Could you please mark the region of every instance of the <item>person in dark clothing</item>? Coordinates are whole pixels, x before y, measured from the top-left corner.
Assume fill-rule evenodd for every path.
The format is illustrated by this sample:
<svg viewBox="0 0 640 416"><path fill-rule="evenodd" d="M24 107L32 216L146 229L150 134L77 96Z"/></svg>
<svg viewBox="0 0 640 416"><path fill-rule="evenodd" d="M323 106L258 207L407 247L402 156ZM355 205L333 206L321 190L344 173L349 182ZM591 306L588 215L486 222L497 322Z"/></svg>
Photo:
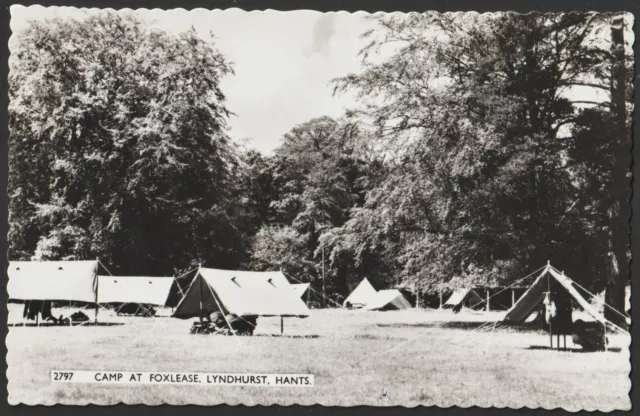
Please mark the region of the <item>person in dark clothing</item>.
<svg viewBox="0 0 640 416"><path fill-rule="evenodd" d="M30 320L36 320L39 313L41 316L43 321L52 321L57 322L57 320L52 314L52 301L43 300L26 300L25 303L23 313L23 318Z"/></svg>
<svg viewBox="0 0 640 416"><path fill-rule="evenodd" d="M586 351L600 351L604 350L608 341L605 336L605 328L603 324L599 322L588 322L578 319L574 324L572 337L573 343L581 346Z"/></svg>

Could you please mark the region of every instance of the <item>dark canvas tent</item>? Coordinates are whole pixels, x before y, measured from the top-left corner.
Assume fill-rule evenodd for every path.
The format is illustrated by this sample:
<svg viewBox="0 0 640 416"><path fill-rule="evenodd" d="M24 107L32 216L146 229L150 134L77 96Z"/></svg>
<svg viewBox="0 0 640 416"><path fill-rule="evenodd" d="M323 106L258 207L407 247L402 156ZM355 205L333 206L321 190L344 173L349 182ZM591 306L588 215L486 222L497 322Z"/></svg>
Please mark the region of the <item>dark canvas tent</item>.
<svg viewBox="0 0 640 416"><path fill-rule="evenodd" d="M307 317L310 313L307 306L292 288L285 276L280 272L262 272L238 271L200 268L195 277L172 316L182 319L200 316L201 312L206 315L217 311L243 316L269 316L292 317Z"/></svg>

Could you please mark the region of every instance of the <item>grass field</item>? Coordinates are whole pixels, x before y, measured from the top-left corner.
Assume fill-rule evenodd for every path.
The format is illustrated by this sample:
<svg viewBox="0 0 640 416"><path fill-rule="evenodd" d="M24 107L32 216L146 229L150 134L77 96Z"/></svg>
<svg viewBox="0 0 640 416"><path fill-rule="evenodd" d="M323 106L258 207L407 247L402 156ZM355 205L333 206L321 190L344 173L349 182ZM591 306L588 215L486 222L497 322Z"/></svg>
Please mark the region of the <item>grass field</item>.
<svg viewBox="0 0 640 416"><path fill-rule="evenodd" d="M19 321L20 305L10 305L7 365L9 400L10 404L114 404L122 402L129 404L263 404L410 406L415 405L553 408L599 410L630 409L628 337L620 335L611 337L612 349L606 352L585 353L548 350L549 336L543 332L501 329L484 332L473 322L498 321L500 313L463 313L455 315L449 312L416 310L373 312L338 310L313 310L310 319L285 319L285 337L271 336L280 334L280 321L276 318L260 318L255 337L188 335L191 322L166 317L144 318L121 318L101 313L102 320L122 324L109 326L53 327L14 327L10 323ZM315 375L315 386L311 388L259 387L140 386L128 387L88 384L51 384L51 369L72 370L172 371L252 373L306 373ZM452 320L457 322L442 326L438 323Z"/></svg>

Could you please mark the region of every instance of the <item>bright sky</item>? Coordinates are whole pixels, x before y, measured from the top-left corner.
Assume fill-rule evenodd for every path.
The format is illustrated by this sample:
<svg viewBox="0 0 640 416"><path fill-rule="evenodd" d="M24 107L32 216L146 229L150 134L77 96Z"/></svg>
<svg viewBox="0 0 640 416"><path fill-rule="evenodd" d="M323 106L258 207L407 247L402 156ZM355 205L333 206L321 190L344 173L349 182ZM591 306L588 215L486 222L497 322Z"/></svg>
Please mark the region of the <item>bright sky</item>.
<svg viewBox="0 0 640 416"><path fill-rule="evenodd" d="M268 154L280 145L282 136L296 125L320 116L341 116L346 108L355 106L355 100L350 96L333 96L330 80L354 72L359 72L361 63L358 52L367 43L359 35L372 28L371 23L362 18L368 14L362 12L351 14L346 12L326 13L305 10L288 12L268 11L245 12L239 9L217 10L196 9L191 11L180 9L166 11L141 9L135 12L157 28L180 33L193 27L207 39L209 33L215 34L218 49L234 64L235 74L222 80L222 89L228 98L227 106L236 115L230 119L231 135L237 141L248 140L247 145ZM80 9L65 7L19 6L11 6L11 28L14 33L27 25L28 21L54 17L81 17L98 9ZM602 101L602 93L589 88L575 88L565 94L573 99ZM633 16L629 14L626 38L631 46L633 34L630 29Z"/></svg>
<svg viewBox="0 0 640 416"><path fill-rule="evenodd" d="M228 99L228 108L237 115L230 120L231 136L237 140L250 139L249 146L268 153L278 146L282 136L297 124L319 116L341 116L346 108L353 106L354 101L347 96L332 97L331 79L359 71L360 61L357 54L365 42L359 36L372 25L364 20L365 13L353 14L342 12L325 14L312 11L281 12L268 10L264 12L246 12L239 9L215 10L196 9L191 11L180 9L168 11L147 9L135 11L140 17L165 30L179 32L189 30L192 25L205 38L211 31L217 38L217 47L234 65L235 75L222 80L222 88ZM11 6L11 28L14 33L27 25L28 21L60 16L80 17L91 10L65 7Z"/></svg>

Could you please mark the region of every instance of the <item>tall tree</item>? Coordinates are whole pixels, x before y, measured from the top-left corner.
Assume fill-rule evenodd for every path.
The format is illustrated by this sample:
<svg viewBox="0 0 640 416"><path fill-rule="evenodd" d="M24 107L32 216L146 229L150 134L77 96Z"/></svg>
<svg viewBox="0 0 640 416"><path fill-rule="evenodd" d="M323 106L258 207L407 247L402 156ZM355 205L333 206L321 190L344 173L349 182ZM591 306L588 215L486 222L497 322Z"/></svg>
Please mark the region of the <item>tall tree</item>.
<svg viewBox="0 0 640 416"><path fill-rule="evenodd" d="M194 30L176 35L150 28L131 14L103 12L79 20L55 19L32 23L24 32L18 33L10 62L10 210L10 257L51 259L100 257L114 269L134 273L169 273L197 262L230 267L242 261L248 241L237 225L238 191L233 178L237 171L237 152L225 132L228 112L220 85L221 78L233 72L231 66L211 41L200 38Z"/></svg>
<svg viewBox="0 0 640 416"><path fill-rule="evenodd" d="M594 289L607 273L607 251L587 252L585 247L603 247L593 239L603 238L582 218L570 214L581 193L575 165L567 159L578 144L570 132L584 102L567 94L577 87L606 88L592 81L611 64L606 38L598 34L599 23L594 14L561 14L443 15L432 13L420 15L374 17L382 28L366 34L372 41L363 51L365 71L336 80L336 91L355 90L362 96L382 98L362 110L377 123L380 139L396 145L397 158L387 182L369 194L364 208L358 211L341 231L340 241L349 241L348 250L361 256L372 248L379 249L389 257L390 274L428 287L460 276L468 283L482 276L486 284L513 279L549 260ZM393 43L403 45L388 58L377 64L366 61L369 55Z"/></svg>
<svg viewBox="0 0 640 416"><path fill-rule="evenodd" d="M323 232L333 227L340 226L349 218L351 208L363 203L363 180L366 176L367 165L362 154L362 132L356 124L344 122L327 117L321 117L296 126L284 136L283 143L276 151L276 155L270 160L272 184L271 189L275 190L276 197L270 204L269 221L257 235L254 241L253 263L256 268L267 268L282 267L291 274L306 280L320 279L322 267L322 256L319 239ZM339 270L334 269L326 273L327 283L331 290L343 282L338 278Z"/></svg>

